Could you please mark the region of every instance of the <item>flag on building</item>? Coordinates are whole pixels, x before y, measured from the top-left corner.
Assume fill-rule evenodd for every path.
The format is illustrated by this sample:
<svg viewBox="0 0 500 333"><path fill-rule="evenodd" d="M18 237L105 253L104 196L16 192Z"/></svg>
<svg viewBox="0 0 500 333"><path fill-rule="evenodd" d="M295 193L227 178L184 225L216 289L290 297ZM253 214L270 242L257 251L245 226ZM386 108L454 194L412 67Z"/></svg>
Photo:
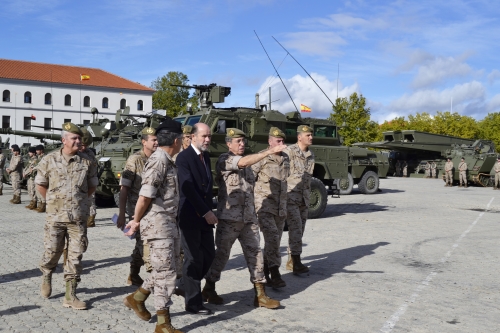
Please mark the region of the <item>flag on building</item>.
<svg viewBox="0 0 500 333"><path fill-rule="evenodd" d="M90 76L89 75L81 74L81 78L82 82L84 80L89 80L90 78Z"/></svg>
<svg viewBox="0 0 500 333"><path fill-rule="evenodd" d="M311 112L311 108L310 108L307 106L303 104L301 104L301 112Z"/></svg>

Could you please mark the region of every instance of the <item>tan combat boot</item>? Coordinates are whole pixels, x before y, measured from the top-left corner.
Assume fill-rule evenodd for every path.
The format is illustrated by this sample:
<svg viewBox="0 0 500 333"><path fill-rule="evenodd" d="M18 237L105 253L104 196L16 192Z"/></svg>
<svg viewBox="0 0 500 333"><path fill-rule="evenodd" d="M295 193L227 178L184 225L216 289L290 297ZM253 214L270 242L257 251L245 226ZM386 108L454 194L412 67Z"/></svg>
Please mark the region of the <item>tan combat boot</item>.
<svg viewBox="0 0 500 333"><path fill-rule="evenodd" d="M91 217L90 215L87 221L87 226L88 228L93 227L95 227L95 215L91 215Z"/></svg>
<svg viewBox="0 0 500 333"><path fill-rule="evenodd" d="M88 307L86 307L86 303L82 301L80 301L76 295L76 288L78 283L76 279L71 279L73 280L66 281L66 293L63 302L63 306L67 308L72 308L78 310L84 310Z"/></svg>
<svg viewBox="0 0 500 333"><path fill-rule="evenodd" d="M143 283L143 279L139 276L140 269L141 268L134 265L131 265L130 268L130 272L127 281L127 285L132 285L140 287Z"/></svg>
<svg viewBox="0 0 500 333"><path fill-rule="evenodd" d="M138 288L135 292L127 296L123 301L124 305L128 308L133 310L139 318L145 321L149 321L151 318L151 313L147 310L145 306L145 302L151 293L143 288Z"/></svg>
<svg viewBox="0 0 500 333"><path fill-rule="evenodd" d="M19 195L15 195L12 202L14 204L21 204L21 197Z"/></svg>
<svg viewBox="0 0 500 333"><path fill-rule="evenodd" d="M168 308L164 310L159 310L155 313L157 313L157 323L155 329L155 333L183 333L183 332L174 328L171 324L171 320L169 310L169 308Z"/></svg>
<svg viewBox="0 0 500 333"><path fill-rule="evenodd" d="M52 290L51 281L52 273L48 273L50 274L44 275L42 277L41 292L41 296L44 298L49 298L51 295Z"/></svg>
<svg viewBox="0 0 500 333"><path fill-rule="evenodd" d="M205 302L207 302L213 304L219 305L223 304L223 298L220 297L217 293L215 289L215 282L208 280L207 279L204 287L202 291L202 296Z"/></svg>
<svg viewBox="0 0 500 333"><path fill-rule="evenodd" d="M46 203L42 203L41 202L40 207L38 207L36 211L39 213L43 213L46 212Z"/></svg>
<svg viewBox="0 0 500 333"><path fill-rule="evenodd" d="M301 260L300 255L291 255L293 264L293 273L296 274L300 274L309 272L309 268L301 263Z"/></svg>
<svg viewBox="0 0 500 333"><path fill-rule="evenodd" d="M264 284L260 283L254 283L255 296L254 299L254 306L257 307L264 307L270 309L275 309L279 307L280 306L280 302L276 300L272 299L266 295L265 290Z"/></svg>
<svg viewBox="0 0 500 333"><path fill-rule="evenodd" d="M268 281L268 284L274 288L281 288L286 286L286 284L284 280L283 281L279 270L279 266L275 266L269 268L271 275L271 280L270 284Z"/></svg>
<svg viewBox="0 0 500 333"><path fill-rule="evenodd" d="M29 209L32 210L36 210L37 208L38 201L36 200L35 199L33 207Z"/></svg>
<svg viewBox="0 0 500 333"><path fill-rule="evenodd" d="M30 209L32 209L33 205L37 202L35 200L31 200L29 204L30 205L25 206L25 208Z"/></svg>

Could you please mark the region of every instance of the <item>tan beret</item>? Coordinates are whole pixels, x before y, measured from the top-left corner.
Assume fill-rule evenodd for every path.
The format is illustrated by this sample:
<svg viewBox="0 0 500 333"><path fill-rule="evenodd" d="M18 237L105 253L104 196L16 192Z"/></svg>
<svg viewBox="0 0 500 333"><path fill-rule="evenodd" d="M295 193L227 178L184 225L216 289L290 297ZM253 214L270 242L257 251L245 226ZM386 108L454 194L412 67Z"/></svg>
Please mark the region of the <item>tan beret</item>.
<svg viewBox="0 0 500 333"><path fill-rule="evenodd" d="M246 134L242 131L236 128L227 128L226 131L226 137L233 138L235 138L246 137Z"/></svg>
<svg viewBox="0 0 500 333"><path fill-rule="evenodd" d="M74 124L70 122L69 122L62 124L62 129L67 132L80 135L81 136L83 136L83 134L80 128Z"/></svg>
<svg viewBox="0 0 500 333"><path fill-rule="evenodd" d="M86 146L88 146L92 144L93 140L93 138L89 131L85 130L87 129L82 128L81 130L83 134L82 137L82 144Z"/></svg>
<svg viewBox="0 0 500 333"><path fill-rule="evenodd" d="M297 133L306 133L308 132L312 133L313 131L314 130L310 127L306 125L299 125L297 129Z"/></svg>
<svg viewBox="0 0 500 333"><path fill-rule="evenodd" d="M190 125L187 125L183 126L182 130L183 134L191 134L192 130L192 126Z"/></svg>
<svg viewBox="0 0 500 333"><path fill-rule="evenodd" d="M274 137L279 138L286 139L286 137L285 133L278 128L276 127L271 127L269 133L269 135Z"/></svg>
<svg viewBox="0 0 500 333"><path fill-rule="evenodd" d="M145 127L141 132L142 135L154 135L155 133L155 129L151 127Z"/></svg>

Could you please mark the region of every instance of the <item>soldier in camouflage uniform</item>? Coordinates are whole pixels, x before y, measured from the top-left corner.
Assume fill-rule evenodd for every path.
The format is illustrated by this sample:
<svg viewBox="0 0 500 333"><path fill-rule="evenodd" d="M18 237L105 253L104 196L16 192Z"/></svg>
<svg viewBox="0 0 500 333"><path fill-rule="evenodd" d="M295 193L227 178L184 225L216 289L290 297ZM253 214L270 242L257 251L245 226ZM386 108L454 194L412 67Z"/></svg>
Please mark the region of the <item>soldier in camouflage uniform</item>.
<svg viewBox="0 0 500 333"><path fill-rule="evenodd" d="M82 270L81 259L88 246L87 229L86 225L89 214L89 198L98 185L97 172L97 167L90 157L79 151L81 143L82 132L77 126L71 123L64 123L62 127L62 148L47 155L38 163L35 182L39 191L47 200L47 206L46 223L44 229L44 246L45 250L41 260L40 267L43 274L42 278L41 295L45 298L50 297L52 290L51 278L63 251L66 237L68 241L68 257L64 267L64 279L66 283L66 292L62 306L79 310L86 309L86 304L78 299L76 295L76 289Z"/></svg>
<svg viewBox="0 0 500 333"><path fill-rule="evenodd" d="M6 158L2 153L2 149L0 146L0 195L3 195L3 180L2 182L3 176L3 171L5 164Z"/></svg>
<svg viewBox="0 0 500 333"><path fill-rule="evenodd" d="M38 162L36 155L36 151L35 147L29 147L28 156L29 154L29 159L28 164L23 171L23 178L27 180L27 186L28 194L30 198L30 204L24 207L28 209L33 209L36 205L36 193L34 179L36 174L35 169Z"/></svg>
<svg viewBox="0 0 500 333"><path fill-rule="evenodd" d="M287 181L288 189L287 212L287 220L289 237L288 258L286 269L291 271L295 274L307 273L310 269L301 263L302 243L302 239L305 229L306 222L308 214L309 202L311 191L311 185L310 185L314 167L314 153L308 148L312 143L312 134L313 130L308 126L302 125L297 128L298 140L296 144L289 146L285 152L289 155L290 161L290 175Z"/></svg>
<svg viewBox="0 0 500 333"><path fill-rule="evenodd" d="M192 134L191 136L192 130L192 126L188 125L186 125L182 127L182 134L183 132L182 139L182 146L180 151L184 151L183 150L188 148L191 144L191 140ZM178 155L179 154L175 154L173 157L174 162L175 162Z"/></svg>
<svg viewBox="0 0 500 333"><path fill-rule="evenodd" d="M123 229L125 225L126 213L132 218L138 200L142 182L142 174L145 164L150 156L157 150L158 144L154 128L149 127L142 129L141 136L141 141L143 148L132 155L127 160L120 181L119 214L117 224L118 228ZM131 255L132 259L130 263L130 272L127 281L128 285L142 286L143 281L139 274L141 267L146 264L146 271L151 272L151 266L149 260L149 247L141 238L140 232L137 231L135 247Z"/></svg>
<svg viewBox="0 0 500 333"><path fill-rule="evenodd" d="M268 285L277 288L285 287L286 283L282 280L279 268L281 264L280 243L286 218L287 188L287 179L290 173L290 162L287 154L283 152L270 155L260 161L252 165L256 180L254 190L255 204L255 208L257 215L260 229L264 237L264 271ZM277 127L271 127L268 141L269 145L269 149L279 145L283 145L286 138L285 134Z"/></svg>
<svg viewBox="0 0 500 333"><path fill-rule="evenodd" d="M448 186L452 187L453 181L453 167L454 169L453 163L450 158L447 158L447 162L445 164L445 183L446 181L445 187Z"/></svg>
<svg viewBox="0 0 500 333"><path fill-rule="evenodd" d="M433 162L432 160L432 162L430 166L431 174L431 178L433 178L433 179L437 177L437 165L434 160Z"/></svg>
<svg viewBox="0 0 500 333"><path fill-rule="evenodd" d="M13 199L9 200L13 204L21 204L21 178L23 170L23 162L22 158L20 154L20 149L18 145L14 145L11 147L12 151L12 156L10 161L9 168L6 169L10 176L10 179L14 193L13 194Z"/></svg>
<svg viewBox="0 0 500 333"><path fill-rule="evenodd" d="M46 201L45 199L38 190L37 188L36 190L37 202L34 207L33 209L40 213L44 213L46 210ZM36 150L38 161L39 162L45 156L44 153L44 146L42 145L38 145L37 147L36 145Z"/></svg>
<svg viewBox="0 0 500 333"><path fill-rule="evenodd" d="M245 149L245 133L235 128L227 128L226 141L230 152L221 154L216 165L216 176L215 181L219 187L217 213L218 223L215 238L216 250L215 257L205 277L206 283L202 293L206 301L217 304L222 304L223 300L215 291L215 283L220 280L221 273L229 258L231 248L237 238L240 242L250 274L250 280L254 285L255 294L254 301L254 306L274 309L280 306L280 302L270 298L266 295L264 285L266 281L263 270L263 256L260 246L260 238L257 218L255 213L254 198L254 188L255 178L251 166L270 155L281 152L286 146L280 145L256 154L243 156Z"/></svg>
<svg viewBox="0 0 500 333"><path fill-rule="evenodd" d="M425 178L431 178L431 166L429 162L430 161L427 161L425 167Z"/></svg>
<svg viewBox="0 0 500 333"><path fill-rule="evenodd" d="M497 161L494 166L494 168L493 168L495 173L494 180L494 186L493 188L494 190L498 190L500 185L500 157L498 157Z"/></svg>
<svg viewBox="0 0 500 333"><path fill-rule="evenodd" d="M408 165L407 161L403 161L403 177L408 177L408 172L407 174L408 169Z"/></svg>
<svg viewBox="0 0 500 333"><path fill-rule="evenodd" d="M459 172L459 187L462 187L462 183L463 183L465 188L467 188L467 174L466 176L467 170L467 165L463 157L462 156L461 161L458 166Z"/></svg>
<svg viewBox="0 0 500 333"><path fill-rule="evenodd" d="M146 308L144 302L154 289L154 303L158 319L155 332L162 333L180 332L171 325L169 308L172 304L171 297L174 291L177 276L182 269L182 265L179 260L180 248L180 238L178 222L179 194L177 175L177 168L171 156L180 152L182 131L180 123L168 118L157 127L156 134L159 148L150 156L144 167L142 175L142 185L133 218L126 226L131 230L125 235L131 235L140 228L141 237L147 241L150 249L150 258L153 269L151 276L147 278L139 289L125 298L124 303L128 308L133 309L139 318L149 321L151 314Z"/></svg>
<svg viewBox="0 0 500 333"><path fill-rule="evenodd" d="M89 148L93 141L92 135L84 128L81 128L82 133L83 133L81 146L80 151L90 157L93 162L97 167L97 160L94 153L92 149ZM95 193L92 193L89 199L90 214L87 223L87 227L95 227L96 208L95 197Z"/></svg>

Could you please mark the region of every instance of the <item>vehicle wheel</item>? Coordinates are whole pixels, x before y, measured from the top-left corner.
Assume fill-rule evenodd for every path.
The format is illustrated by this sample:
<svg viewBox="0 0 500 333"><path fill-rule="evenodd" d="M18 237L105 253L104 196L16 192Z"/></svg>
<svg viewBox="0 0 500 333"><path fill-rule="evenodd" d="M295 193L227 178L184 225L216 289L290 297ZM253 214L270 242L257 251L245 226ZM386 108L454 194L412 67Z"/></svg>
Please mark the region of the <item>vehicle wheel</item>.
<svg viewBox="0 0 500 333"><path fill-rule="evenodd" d="M311 180L311 191L309 207L308 216L309 219L312 219L320 217L324 211L326 207L327 201L327 192L324 184L318 179L313 177Z"/></svg>
<svg viewBox="0 0 500 333"><path fill-rule="evenodd" d="M335 181L340 192L340 195L349 195L352 191L354 183L352 175L349 172L348 174L348 178L346 179L338 179Z"/></svg>
<svg viewBox="0 0 500 333"><path fill-rule="evenodd" d="M362 194L373 194L377 192L379 187L379 178L377 174L373 171L367 171L362 177L359 183L358 184L358 188Z"/></svg>

